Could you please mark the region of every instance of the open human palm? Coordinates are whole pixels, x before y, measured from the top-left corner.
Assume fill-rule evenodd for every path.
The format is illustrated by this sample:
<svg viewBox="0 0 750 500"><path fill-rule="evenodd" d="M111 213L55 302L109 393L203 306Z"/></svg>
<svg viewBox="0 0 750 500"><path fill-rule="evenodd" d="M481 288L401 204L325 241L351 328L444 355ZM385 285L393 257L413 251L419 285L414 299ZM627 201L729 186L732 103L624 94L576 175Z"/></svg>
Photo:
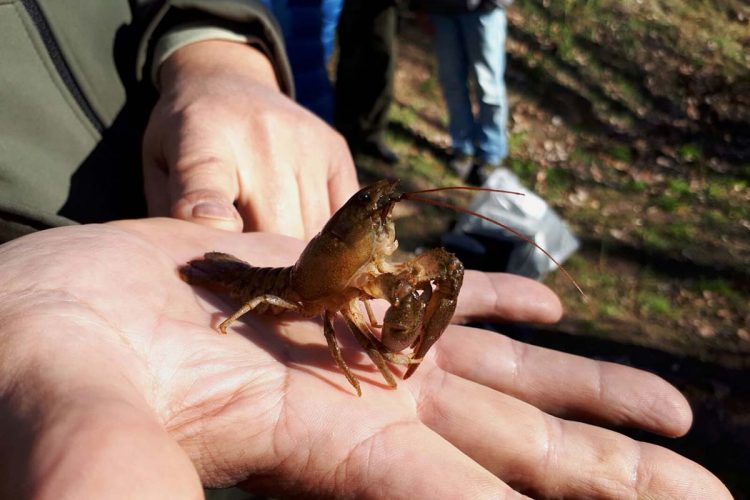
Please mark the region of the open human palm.
<svg viewBox="0 0 750 500"><path fill-rule="evenodd" d="M665 449L631 440L611 430L551 415L639 427L665 435L686 433L692 416L684 398L664 381L647 373L517 343L492 332L451 325L413 377L390 390L341 324L337 328L347 362L363 383L363 398L358 398L330 357L319 321L294 317L266 318L248 314L222 337L215 327L236 305L180 281L177 266L210 250L226 251L261 266L292 264L303 243L271 234L232 234L166 218L47 230L0 247L0 434L7 436L0 488L1 497L191 498L201 496L201 486L216 487L238 484L278 495L293 493L327 497L450 498L515 496L515 489L539 496L701 498L730 497L723 485L704 468ZM542 285L516 277L468 272L455 318L553 322L560 314L558 299Z"/></svg>

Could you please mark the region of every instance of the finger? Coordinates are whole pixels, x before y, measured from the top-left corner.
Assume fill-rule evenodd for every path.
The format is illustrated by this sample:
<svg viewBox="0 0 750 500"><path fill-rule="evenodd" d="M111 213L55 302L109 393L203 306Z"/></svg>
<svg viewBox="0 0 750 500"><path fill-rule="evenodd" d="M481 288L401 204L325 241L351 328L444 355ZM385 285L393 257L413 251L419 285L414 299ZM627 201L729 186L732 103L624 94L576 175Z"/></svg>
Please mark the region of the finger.
<svg viewBox="0 0 750 500"><path fill-rule="evenodd" d="M703 467L663 448L638 442L611 431L586 424L556 419L517 399L445 372L440 376L441 384L423 384L418 415L425 423L479 463L512 486L542 497L718 499L732 498L719 480Z"/></svg>
<svg viewBox="0 0 750 500"><path fill-rule="evenodd" d="M208 154L193 157L189 156L179 157L171 170L170 185L172 203L170 212L173 217L220 229L239 232L243 229L242 219L233 204L238 192L237 183L234 173L237 169L228 158Z"/></svg>
<svg viewBox="0 0 750 500"><path fill-rule="evenodd" d="M249 133L242 137L237 146L239 162L240 192L238 207L245 224L245 230L270 232L304 239L308 233L306 215L322 212L322 218L328 219L327 206L313 199L314 206L304 206L306 191L321 191L320 179L327 153L327 146L318 139L315 131L325 125L311 113L285 98L279 99L275 93L270 96L263 95L260 100L270 99L263 110L254 116ZM313 197L323 195L316 192Z"/></svg>
<svg viewBox="0 0 750 500"><path fill-rule="evenodd" d="M198 106L183 111L172 125L174 129L169 135L163 135L161 147L169 177L170 215L176 218L230 231L239 232L243 229L242 219L233 204L239 194L239 183L237 175L237 159L230 142L224 135L210 129L202 122L209 114Z"/></svg>
<svg viewBox="0 0 750 500"><path fill-rule="evenodd" d="M371 498L384 497L397 499L422 498L524 498L454 447L442 437L423 425L415 423L395 423L356 446L347 457L344 470L350 473L345 479L346 484L361 485L357 491L348 492L358 498Z"/></svg>
<svg viewBox="0 0 750 500"><path fill-rule="evenodd" d="M331 214L343 206L353 194L359 190L355 166L354 162L345 140L339 135L334 135L336 143L335 150L337 153L332 162L329 170L328 179L329 206Z"/></svg>
<svg viewBox="0 0 750 500"><path fill-rule="evenodd" d="M305 240L309 240L319 232L334 212L340 208L358 189L354 163L345 140L326 124L316 118L307 129L312 133L303 136L301 140L309 142L308 147L312 150L317 149L321 153L313 158L305 159L303 165L297 172L305 229ZM316 161L322 162L315 165Z"/></svg>
<svg viewBox="0 0 750 500"><path fill-rule="evenodd" d="M304 237L305 241L309 241L313 237L321 230L332 214L329 207L328 188L324 179L317 179L315 183L311 180L304 179L305 172L300 172L301 178L297 179L301 189L300 194L300 203L304 228Z"/></svg>
<svg viewBox="0 0 750 500"><path fill-rule="evenodd" d="M516 397L546 412L563 417L602 422L612 425L635 427L668 436L680 436L688 431L692 422L692 414L688 402L678 390L656 375L617 364L597 361L518 342L499 334L472 328L455 327L446 331L437 347L437 363L443 369L461 377Z"/></svg>
<svg viewBox="0 0 750 500"><path fill-rule="evenodd" d="M554 292L544 285L530 279L506 273L487 273L476 271L466 271L454 319L454 323L481 320L547 323L553 323L559 320L562 314L562 307L559 299Z"/></svg>
<svg viewBox="0 0 750 500"><path fill-rule="evenodd" d="M168 175L166 169L156 164L153 158L144 157L143 173L144 177L144 191L146 199L149 216L168 216L170 213L170 201L168 185Z"/></svg>
<svg viewBox="0 0 750 500"><path fill-rule="evenodd" d="M282 164L288 160L284 155L278 155L273 160L269 159L265 165L253 165L245 164L240 166L241 171L252 177L243 181L243 187L238 203L238 208L245 224L245 231L257 231L268 232L301 238L305 235L300 194L301 187L297 180L291 172L274 175L270 161L276 161ZM251 158L247 162L261 162L262 158ZM255 171L256 175L248 174Z"/></svg>
<svg viewBox="0 0 750 500"><path fill-rule="evenodd" d="M168 181L169 179L168 170L161 146L161 135L157 130L156 120L152 118L144 134L142 149L142 157L144 181L144 189L149 217L158 216L165 217L170 214L171 201L169 193Z"/></svg>

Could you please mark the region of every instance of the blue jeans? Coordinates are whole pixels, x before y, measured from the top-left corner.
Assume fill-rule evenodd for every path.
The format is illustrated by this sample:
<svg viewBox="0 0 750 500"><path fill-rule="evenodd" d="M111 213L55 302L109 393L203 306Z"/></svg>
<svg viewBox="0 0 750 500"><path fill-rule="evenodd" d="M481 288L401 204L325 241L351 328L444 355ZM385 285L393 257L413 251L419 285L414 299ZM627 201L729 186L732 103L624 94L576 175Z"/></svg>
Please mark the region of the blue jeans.
<svg viewBox="0 0 750 500"><path fill-rule="evenodd" d="M328 122L332 121L334 102L333 90L326 68L333 50L337 24L344 0L263 0L263 3L270 7L284 34L286 49L292 70L295 85L297 102Z"/></svg>
<svg viewBox="0 0 750 500"><path fill-rule="evenodd" d="M506 16L504 9L498 8L487 12L478 12L460 15L433 15L432 19L436 30L436 54L438 62L438 74L449 114L449 131L454 152L475 155L480 161L498 165L508 154L507 132L508 106L504 79L505 61ZM477 84L478 117L473 115L469 91L469 73L474 74Z"/></svg>

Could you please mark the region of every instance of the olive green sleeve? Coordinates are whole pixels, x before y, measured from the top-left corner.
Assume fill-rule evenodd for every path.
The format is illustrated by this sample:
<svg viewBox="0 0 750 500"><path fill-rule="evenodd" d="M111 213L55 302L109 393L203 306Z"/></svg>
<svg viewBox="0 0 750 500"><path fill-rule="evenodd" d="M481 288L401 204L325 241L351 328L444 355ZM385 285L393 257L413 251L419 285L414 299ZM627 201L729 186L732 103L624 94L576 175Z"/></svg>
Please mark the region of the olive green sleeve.
<svg viewBox="0 0 750 500"><path fill-rule="evenodd" d="M270 60L275 72L278 83L283 92L290 96L294 94L293 80L284 45L282 33L271 12L260 2L253 0L169 0L152 14L144 31L138 51L136 63L136 75L139 81L146 78L151 80L158 66L170 54L181 47L200 40L217 39L244 41L263 51Z"/></svg>

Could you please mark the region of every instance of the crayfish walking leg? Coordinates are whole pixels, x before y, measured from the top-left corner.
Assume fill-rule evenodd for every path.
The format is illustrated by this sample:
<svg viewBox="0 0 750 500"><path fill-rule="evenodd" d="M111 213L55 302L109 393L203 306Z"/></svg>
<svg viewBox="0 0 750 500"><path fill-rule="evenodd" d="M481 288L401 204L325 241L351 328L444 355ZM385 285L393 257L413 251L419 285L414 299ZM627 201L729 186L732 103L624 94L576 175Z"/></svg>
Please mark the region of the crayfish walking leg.
<svg viewBox="0 0 750 500"><path fill-rule="evenodd" d="M362 348L367 354L378 369L389 386L395 388L397 385L392 373L386 363L382 353L383 349L382 345L371 333L359 312L354 305L354 303L351 303L341 311L352 333Z"/></svg>
<svg viewBox="0 0 750 500"><path fill-rule="evenodd" d="M343 359L340 348L336 339L333 324L334 313L329 312L327 311L324 315L323 321L324 331L324 335L330 351L336 363L352 386L356 389L357 395L361 397L362 394L360 384L359 382Z"/></svg>
<svg viewBox="0 0 750 500"><path fill-rule="evenodd" d="M239 309L219 325L219 329L222 334L226 335L227 333L226 328L233 322L248 312L251 311L262 304L266 304L280 308L295 311L299 309L299 306L274 295L268 294L263 294L248 301Z"/></svg>

